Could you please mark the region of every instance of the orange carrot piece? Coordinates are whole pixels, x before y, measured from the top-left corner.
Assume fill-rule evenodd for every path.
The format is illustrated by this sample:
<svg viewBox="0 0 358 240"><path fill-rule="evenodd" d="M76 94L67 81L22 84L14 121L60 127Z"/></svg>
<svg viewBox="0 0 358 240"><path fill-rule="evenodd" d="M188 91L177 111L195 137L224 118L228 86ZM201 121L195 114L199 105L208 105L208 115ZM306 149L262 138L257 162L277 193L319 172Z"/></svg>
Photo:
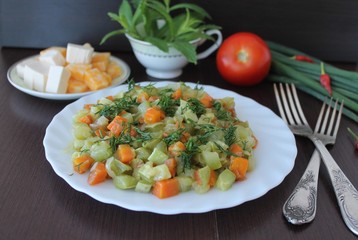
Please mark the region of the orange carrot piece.
<svg viewBox="0 0 358 240"><path fill-rule="evenodd" d="M101 138L104 138L102 137L106 136L106 131L104 129L100 128L99 128L95 130L95 135Z"/></svg>
<svg viewBox="0 0 358 240"><path fill-rule="evenodd" d="M184 142L179 141L173 144L168 147L168 150L171 156L177 157L178 156L182 153L181 152L185 151L186 148L184 144L182 143Z"/></svg>
<svg viewBox="0 0 358 240"><path fill-rule="evenodd" d="M176 173L177 162L174 158L170 158L166 160L165 159L165 164L166 164L172 177L174 177Z"/></svg>
<svg viewBox="0 0 358 240"><path fill-rule="evenodd" d="M86 115L82 117L78 120L83 123L89 124L93 123L93 120L91 116L90 115Z"/></svg>
<svg viewBox="0 0 358 240"><path fill-rule="evenodd" d="M107 176L106 167L105 169L105 164L101 162L96 162L91 169L88 178L87 182L91 185L94 185L102 182L106 180Z"/></svg>
<svg viewBox="0 0 358 240"><path fill-rule="evenodd" d="M200 100L200 101L205 107L210 108L213 106L213 98L208 94L204 94L204 95Z"/></svg>
<svg viewBox="0 0 358 240"><path fill-rule="evenodd" d="M171 197L176 195L179 194L180 190L179 182L177 178L170 178L172 179L168 179L157 181L154 185L152 193L156 196L161 199Z"/></svg>
<svg viewBox="0 0 358 240"><path fill-rule="evenodd" d="M114 100L114 97L111 95L107 96L106 98L112 101Z"/></svg>
<svg viewBox="0 0 358 240"><path fill-rule="evenodd" d="M120 144L122 145L118 145L117 152L117 158L122 162L127 164L131 162L135 157L135 153L134 149L127 144Z"/></svg>
<svg viewBox="0 0 358 240"><path fill-rule="evenodd" d="M230 163L229 170L231 170L236 176L236 180L241 180L245 179L245 177L248 167L248 163L249 165L248 159L240 157L235 157L237 158L232 158Z"/></svg>
<svg viewBox="0 0 358 240"><path fill-rule="evenodd" d="M164 112L157 108L156 108L150 107L152 108L148 108L144 115L144 122L147 124L151 124L156 123L160 121L165 118Z"/></svg>
<svg viewBox="0 0 358 240"><path fill-rule="evenodd" d="M127 119L123 117L119 116L116 116L112 121L107 127L117 138L122 131L123 131L125 123L127 122Z"/></svg>
<svg viewBox="0 0 358 240"><path fill-rule="evenodd" d="M211 170L210 175L209 181L209 185L210 187L214 187L216 183L217 179L217 175L215 171L213 170Z"/></svg>
<svg viewBox="0 0 358 240"><path fill-rule="evenodd" d="M94 162L94 159L88 155L82 155L78 157L74 159L73 158L72 164L73 162L73 167L75 171L81 174L89 170L91 166Z"/></svg>
<svg viewBox="0 0 358 240"><path fill-rule="evenodd" d="M243 150L241 146L235 143L233 144L229 147L229 151L234 154L238 156L242 156L243 152Z"/></svg>
<svg viewBox="0 0 358 240"><path fill-rule="evenodd" d="M182 94L182 92L181 88L179 88L172 94L172 98L176 100L181 98Z"/></svg>
<svg viewBox="0 0 358 240"><path fill-rule="evenodd" d="M94 104L85 104L84 107L84 109L89 110L90 110L93 105Z"/></svg>
<svg viewBox="0 0 358 240"><path fill-rule="evenodd" d="M149 95L148 93L143 91L144 92L139 93L137 97L137 100L135 100L139 103L141 103L148 100L149 99Z"/></svg>

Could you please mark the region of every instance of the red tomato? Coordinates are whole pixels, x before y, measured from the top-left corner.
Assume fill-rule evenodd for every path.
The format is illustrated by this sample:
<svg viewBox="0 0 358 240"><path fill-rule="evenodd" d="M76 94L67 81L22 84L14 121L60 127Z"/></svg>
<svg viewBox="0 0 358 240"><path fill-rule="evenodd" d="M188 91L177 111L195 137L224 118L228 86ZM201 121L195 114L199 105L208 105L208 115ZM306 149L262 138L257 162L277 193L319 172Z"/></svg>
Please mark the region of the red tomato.
<svg viewBox="0 0 358 240"><path fill-rule="evenodd" d="M252 33L245 32L241 32L229 36L222 44L217 52L216 61L217 67L219 72L224 79L236 85L253 85L259 83L265 78L269 71L271 63L271 54L269 49L265 42L258 36Z"/></svg>

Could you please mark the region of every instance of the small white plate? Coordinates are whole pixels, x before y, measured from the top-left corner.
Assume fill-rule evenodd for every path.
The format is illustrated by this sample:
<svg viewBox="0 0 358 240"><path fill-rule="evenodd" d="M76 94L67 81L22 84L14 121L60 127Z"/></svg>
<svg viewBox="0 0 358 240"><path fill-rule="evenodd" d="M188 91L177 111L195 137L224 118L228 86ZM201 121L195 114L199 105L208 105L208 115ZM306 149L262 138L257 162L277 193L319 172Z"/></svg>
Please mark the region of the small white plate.
<svg viewBox="0 0 358 240"><path fill-rule="evenodd" d="M84 97L68 105L55 116L47 128L43 143L46 157L55 172L71 186L78 191L85 193L101 202L112 204L125 208L137 211L147 211L162 214L199 213L236 206L248 201L259 198L281 183L293 168L297 152L296 142L294 136L285 123L275 113L251 99L230 91L207 85L199 85L214 98L233 97L235 101L235 110L240 120L249 122L250 127L258 140L258 145L254 152L255 160L255 168L247 174L247 180L235 183L228 191L221 191L215 188L204 194L198 194L193 191L186 192L167 199L159 199L152 194L140 193L133 190L117 190L111 180L91 187L87 182L88 174L76 174L73 170L69 149L73 141L72 128L73 115L83 108L84 104L97 102L100 98L128 90L128 84L120 86ZM167 86L171 82L156 82L155 87ZM198 85L192 83L185 83L192 88ZM149 82L138 83L142 86L150 84Z"/></svg>
<svg viewBox="0 0 358 240"><path fill-rule="evenodd" d="M25 85L23 79L19 77L16 70L16 66L22 62L34 58L32 59L38 58L39 55L35 55L19 61L13 64L9 69L7 73L9 83L19 90L30 95L41 98L55 100L70 100L77 99L86 95L99 91L104 90L102 89L95 91L90 91L82 93L72 93L60 94L41 92L30 89ZM122 74L118 77L112 80L112 85L107 88L110 88L119 85L124 82L129 78L130 74L130 69L128 65L122 60L116 57L111 56L111 61L114 61L122 70Z"/></svg>

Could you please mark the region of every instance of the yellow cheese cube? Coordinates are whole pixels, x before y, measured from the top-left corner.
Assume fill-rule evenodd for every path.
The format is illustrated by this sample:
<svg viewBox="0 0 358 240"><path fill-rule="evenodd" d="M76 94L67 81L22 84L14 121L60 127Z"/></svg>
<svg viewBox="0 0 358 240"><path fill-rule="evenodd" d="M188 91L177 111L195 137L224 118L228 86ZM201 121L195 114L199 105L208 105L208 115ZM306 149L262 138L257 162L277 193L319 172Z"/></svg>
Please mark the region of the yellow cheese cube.
<svg viewBox="0 0 358 240"><path fill-rule="evenodd" d="M89 91L89 89L85 82L77 80L73 78L70 78L68 82L67 91L67 93L80 93L84 92Z"/></svg>
<svg viewBox="0 0 358 240"><path fill-rule="evenodd" d="M96 68L94 68L90 70L86 70L84 78L85 82L89 88L92 91L100 89L107 87L111 84L111 79L110 75L104 72L102 72Z"/></svg>
<svg viewBox="0 0 358 240"><path fill-rule="evenodd" d="M91 69L92 67L92 65L90 64L70 64L65 67L70 71L71 75L71 79L72 78L79 81L84 81L84 76L86 71Z"/></svg>
<svg viewBox="0 0 358 240"><path fill-rule="evenodd" d="M110 78L114 79L121 75L122 74L122 70L115 62L111 61L110 62L107 68L107 73L112 77Z"/></svg>

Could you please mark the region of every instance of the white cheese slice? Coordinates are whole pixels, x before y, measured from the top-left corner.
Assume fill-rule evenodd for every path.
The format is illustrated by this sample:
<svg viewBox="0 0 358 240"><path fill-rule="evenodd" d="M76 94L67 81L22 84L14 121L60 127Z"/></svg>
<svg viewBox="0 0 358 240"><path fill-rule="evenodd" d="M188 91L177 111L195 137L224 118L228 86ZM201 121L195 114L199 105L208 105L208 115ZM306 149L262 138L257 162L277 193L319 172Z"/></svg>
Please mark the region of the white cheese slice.
<svg viewBox="0 0 358 240"><path fill-rule="evenodd" d="M49 73L46 88L46 92L53 93L57 93L62 94L66 93L69 79L71 74L69 70L61 66L51 66L49 70Z"/></svg>
<svg viewBox="0 0 358 240"><path fill-rule="evenodd" d="M61 52L55 49L52 49L48 50L39 56L39 61L42 62L47 63L51 65L60 66L64 66L66 61Z"/></svg>
<svg viewBox="0 0 358 240"><path fill-rule="evenodd" d="M89 64L91 61L94 50L92 47L85 46L69 43L68 42L66 56L66 60L68 63L72 63Z"/></svg>
<svg viewBox="0 0 358 240"><path fill-rule="evenodd" d="M32 58L31 58L20 62L20 63L16 65L16 72L18 76L22 79L24 79L24 75L25 67L26 65L32 62L36 62L38 61Z"/></svg>
<svg viewBox="0 0 358 240"><path fill-rule="evenodd" d="M37 61L33 61L27 64L26 65L24 71L24 82L26 86L30 89L36 90L37 91L44 92L48 75L50 65L49 64Z"/></svg>

